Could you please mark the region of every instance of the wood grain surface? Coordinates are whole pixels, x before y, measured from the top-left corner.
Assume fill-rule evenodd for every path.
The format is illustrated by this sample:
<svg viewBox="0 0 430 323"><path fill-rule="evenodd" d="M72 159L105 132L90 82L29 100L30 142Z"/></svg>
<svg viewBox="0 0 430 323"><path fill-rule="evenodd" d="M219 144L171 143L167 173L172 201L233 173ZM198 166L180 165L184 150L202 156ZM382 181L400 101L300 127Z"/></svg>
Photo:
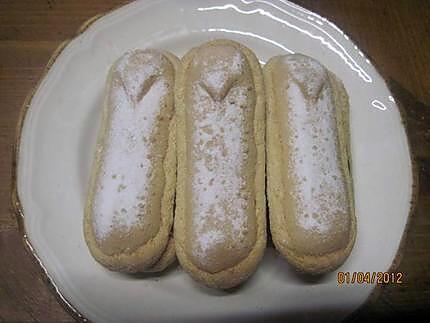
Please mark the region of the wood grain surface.
<svg viewBox="0 0 430 323"><path fill-rule="evenodd" d="M382 74L388 81L394 94L404 109L406 125L417 164L420 186L416 210L410 220L407 236L399 257L397 270L405 274L404 284L385 286L348 320L353 322L370 321L383 318L419 317L430 314L430 111L430 1L393 0L297 0L295 2L328 18L345 31L372 60ZM46 284L39 268L25 250L10 203L12 150L15 134L15 127L21 106L27 94L36 83L55 48L63 41L74 36L80 25L89 18L128 2L123 0L0 0L0 153L0 221L0 322L74 322L73 318L60 305Z"/></svg>

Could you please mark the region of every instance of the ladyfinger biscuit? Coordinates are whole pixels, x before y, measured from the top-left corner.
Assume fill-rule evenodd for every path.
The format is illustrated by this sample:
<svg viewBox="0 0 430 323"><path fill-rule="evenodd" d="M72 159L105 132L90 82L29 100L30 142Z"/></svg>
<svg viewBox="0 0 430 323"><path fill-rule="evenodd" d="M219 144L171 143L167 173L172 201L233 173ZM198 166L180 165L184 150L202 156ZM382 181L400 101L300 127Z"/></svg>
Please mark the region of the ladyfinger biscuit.
<svg viewBox="0 0 430 323"><path fill-rule="evenodd" d="M210 287L225 289L238 285L248 278L256 268L263 255L266 243L265 197L265 153L264 142L265 120L263 80L258 60L250 50L241 44L227 40L214 40L189 51L182 60L183 68L179 74L176 89L177 119L178 178L174 236L178 260L184 269L196 280Z"/></svg>
<svg viewBox="0 0 430 323"><path fill-rule="evenodd" d="M320 274L334 269L342 264L350 253L355 240L356 231L350 163L351 159L349 145L349 109L348 96L340 80L314 59L300 54L273 57L264 68L264 75L267 99L267 164L270 229L275 246L284 257L299 270L313 274Z"/></svg>
<svg viewBox="0 0 430 323"><path fill-rule="evenodd" d="M174 260L175 255L173 242L169 242L172 231L174 195L176 179L174 88L175 78L180 62L176 57L169 53L152 50L137 50L128 52L115 62L108 74L102 120L92 172L84 219L84 232L86 241L93 257L99 262L111 270L129 272L162 270Z"/></svg>

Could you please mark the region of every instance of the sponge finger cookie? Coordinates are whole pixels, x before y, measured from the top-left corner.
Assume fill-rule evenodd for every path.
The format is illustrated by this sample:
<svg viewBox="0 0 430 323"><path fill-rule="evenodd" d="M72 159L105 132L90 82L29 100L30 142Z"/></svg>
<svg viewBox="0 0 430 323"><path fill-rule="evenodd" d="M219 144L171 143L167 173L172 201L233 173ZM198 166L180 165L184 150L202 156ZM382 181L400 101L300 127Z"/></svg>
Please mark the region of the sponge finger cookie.
<svg viewBox="0 0 430 323"><path fill-rule="evenodd" d="M271 234L276 248L299 270L314 274L319 274L332 270L342 264L350 253L355 240L356 227L350 166L349 131L349 107L347 94L342 84L336 77L317 61L304 55L295 54L274 57L265 65L264 72L267 100L267 149L268 193Z"/></svg>
<svg viewBox="0 0 430 323"><path fill-rule="evenodd" d="M92 173L84 220L84 230L86 241L94 258L105 266L113 270L129 272L152 270L159 259L163 259L163 264L168 265L175 257L168 245L173 219L173 204L176 169L174 103L174 84L179 60L171 54L153 50L136 50L124 54L111 68L107 82L102 121ZM160 271L166 266L159 266ZM165 249L167 253L163 256Z"/></svg>
<svg viewBox="0 0 430 323"><path fill-rule="evenodd" d="M178 162L177 203L174 234L178 259L183 267L195 279L210 287L229 288L241 283L254 271L263 254L266 242L265 195L265 186L264 175L265 170L264 127L265 120L263 82L259 64L254 54L244 46L230 40L216 40L204 44L188 52L183 59L183 68L178 78L176 93L178 124L177 130Z"/></svg>

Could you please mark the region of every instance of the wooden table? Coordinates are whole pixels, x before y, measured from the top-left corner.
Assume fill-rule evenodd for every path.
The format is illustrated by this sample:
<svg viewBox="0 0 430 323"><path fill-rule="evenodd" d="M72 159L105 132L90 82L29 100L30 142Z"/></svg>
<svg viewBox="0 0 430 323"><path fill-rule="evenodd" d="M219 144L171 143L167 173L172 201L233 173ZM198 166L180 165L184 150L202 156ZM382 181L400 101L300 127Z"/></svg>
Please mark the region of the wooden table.
<svg viewBox="0 0 430 323"><path fill-rule="evenodd" d="M404 272L406 277L403 284L386 286L349 320L357 322L383 316L395 318L402 316L429 314L430 302L430 125L430 2L417 0L354 0L296 0L297 3L326 17L343 29L373 61L383 76L388 80L397 99L404 107L407 127L419 174L420 189L415 213L411 218L407 236L400 254L398 270ZM74 36L80 25L90 17L128 2L127 0L1 0L0 6L0 178L2 185L0 189L0 322L72 322L73 318L60 305L45 283L38 267L24 249L10 202L11 164L16 121L24 99L31 88L35 85L52 53L61 42Z"/></svg>

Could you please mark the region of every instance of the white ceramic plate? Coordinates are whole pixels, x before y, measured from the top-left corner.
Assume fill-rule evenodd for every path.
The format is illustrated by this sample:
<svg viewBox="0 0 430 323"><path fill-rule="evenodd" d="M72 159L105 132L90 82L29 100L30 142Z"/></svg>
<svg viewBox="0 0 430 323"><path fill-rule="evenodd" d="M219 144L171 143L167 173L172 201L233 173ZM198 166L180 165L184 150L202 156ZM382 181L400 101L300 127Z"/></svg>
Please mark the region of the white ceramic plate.
<svg viewBox="0 0 430 323"><path fill-rule="evenodd" d="M358 228L357 239L351 255L339 271L380 272L389 268L397 251L409 213L412 189L411 163L406 135L397 106L383 80L374 67L341 30L324 18L286 1L198 1L191 1L139 1L121 8L99 19L62 51L35 93L24 121L19 149L17 187L24 214L24 222L28 240L62 297L85 317L96 322L164 322L174 320L178 322L209 322L296 318L308 320L340 320L361 305L371 293L373 286L360 284L338 286L336 271L312 282L298 275L272 249L268 249L263 261L254 276L242 287L228 293L206 289L196 284L178 268L161 275L132 276L109 272L92 259L84 241L82 226L83 211L89 172L99 124L102 92L108 69L112 62L128 49L154 47L170 50L180 56L192 47L213 38L228 38L240 41L254 50L263 64L273 55L291 52L300 52L318 59L343 80L350 97L354 188Z"/></svg>

